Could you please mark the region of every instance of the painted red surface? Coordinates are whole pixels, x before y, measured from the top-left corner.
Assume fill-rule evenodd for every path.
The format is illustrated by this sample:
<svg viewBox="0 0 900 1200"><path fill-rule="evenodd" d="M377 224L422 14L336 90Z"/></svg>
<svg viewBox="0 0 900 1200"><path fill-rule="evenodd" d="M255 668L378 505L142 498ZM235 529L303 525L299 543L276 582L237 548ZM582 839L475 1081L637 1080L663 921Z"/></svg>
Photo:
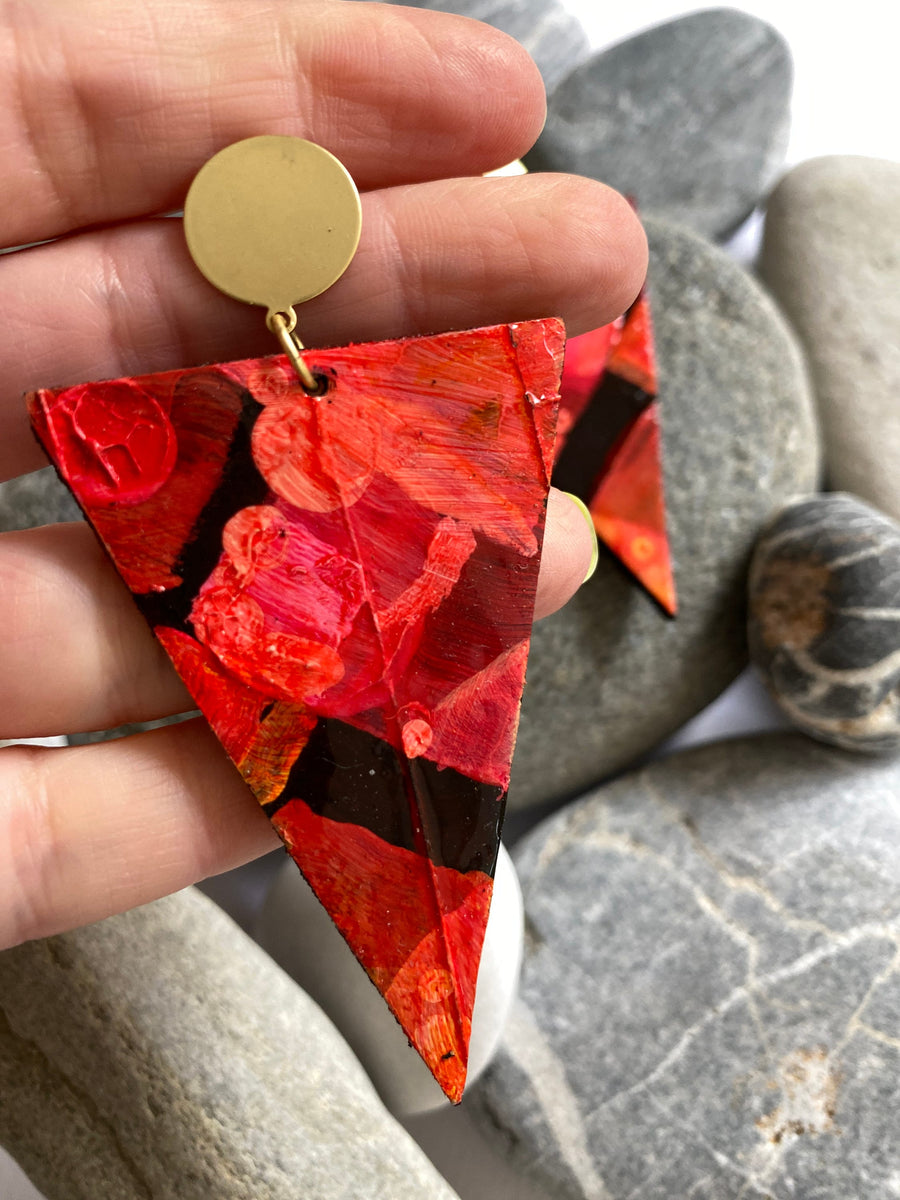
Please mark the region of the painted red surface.
<svg viewBox="0 0 900 1200"><path fill-rule="evenodd" d="M569 339L567 343L561 386L561 398L558 435L556 453L560 453L571 431L589 404L600 383L608 361L621 336L624 317L613 322Z"/></svg>
<svg viewBox="0 0 900 1200"><path fill-rule="evenodd" d="M590 503L590 510L599 536L641 582L667 612L674 615L678 608L666 530L664 500L659 478L660 454L660 430L656 405L651 403L635 421L612 452L608 466Z"/></svg>
<svg viewBox="0 0 900 1200"><path fill-rule="evenodd" d="M284 788L291 767L306 744L317 719L302 705L273 701L270 696L254 690L235 678L211 651L182 631L157 626L155 632L200 709L206 716L220 741L261 803L265 804L276 800Z"/></svg>
<svg viewBox="0 0 900 1200"><path fill-rule="evenodd" d="M649 302L646 292L641 292L627 313L618 339L612 347L606 365L606 369L633 384L652 396L656 396L658 391L657 375L654 349L652 323Z"/></svg>
<svg viewBox="0 0 900 1200"><path fill-rule="evenodd" d="M480 951L491 898L492 878L479 871L461 872L435 865L411 851L388 844L366 829L330 821L311 812L307 805L296 799L275 813L274 823L290 852L302 863L302 871L371 978L384 996L408 1037L418 1049L449 1097L456 1102L462 1097Z"/></svg>
<svg viewBox="0 0 900 1200"><path fill-rule="evenodd" d="M124 380L113 383L102 397L95 396L89 384L72 387L61 393L48 415L47 430L58 455L65 457L84 497L96 505L123 503L134 504L151 497L167 481L175 462L177 447L175 434L166 409L150 394L131 381Z"/></svg>
<svg viewBox="0 0 900 1200"><path fill-rule="evenodd" d="M267 806L285 844L448 1095L458 1100L464 1083L472 1005L492 879L439 844L426 767L441 772L444 791L458 778L462 799L485 787L498 806L507 787L528 649L554 440L564 334L560 321L546 321L316 352L308 361L331 381L323 396L307 397L282 357L34 393L28 401L36 431L100 537L202 711L259 801ZM385 841L363 795L353 797L353 820L320 815L322 796L304 794L305 780L320 778L304 756L318 727L329 720L382 744L397 782L395 800L407 845ZM484 813L471 814L483 836ZM341 762L323 764L340 778ZM467 813L452 818L465 831Z"/></svg>
<svg viewBox="0 0 900 1200"><path fill-rule="evenodd" d="M230 379L211 369L203 368L190 372L176 371L155 375L151 380L123 380L34 393L28 402L33 425L42 443L108 549L114 546L116 567L133 593L164 591L180 583L175 564L201 513L220 481L241 409L241 392ZM95 404L106 420L102 454L91 422L71 420ZM121 465L118 490L109 468L110 461ZM125 440L127 450L109 445L114 436ZM153 415L152 435L146 435L148 412ZM135 425L141 436L128 436Z"/></svg>
<svg viewBox="0 0 900 1200"><path fill-rule="evenodd" d="M577 423L591 403L603 406L606 396L604 389L626 384L644 397L644 409L619 431L612 449L600 465L589 493L582 497L590 508L598 536L670 615L677 615L677 595L666 523L657 376L649 298L643 291L622 319L568 341L561 390L560 438L557 444L557 457L569 436L578 437Z"/></svg>

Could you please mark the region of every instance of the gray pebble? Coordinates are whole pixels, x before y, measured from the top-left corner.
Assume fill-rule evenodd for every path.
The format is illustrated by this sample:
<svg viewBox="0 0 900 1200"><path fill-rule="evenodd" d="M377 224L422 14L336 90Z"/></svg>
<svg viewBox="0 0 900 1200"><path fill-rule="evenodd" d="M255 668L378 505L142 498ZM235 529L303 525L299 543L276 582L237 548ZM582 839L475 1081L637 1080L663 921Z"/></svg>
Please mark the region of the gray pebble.
<svg viewBox="0 0 900 1200"><path fill-rule="evenodd" d="M481 1129L524 1172L560 1200L752 1200L797 1198L889 1200L900 1173L900 762L858 758L792 733L713 744L655 763L569 806L528 835L515 855L526 899L526 954L519 1004L497 1059L470 1099L481 1116Z"/></svg>
<svg viewBox="0 0 900 1200"><path fill-rule="evenodd" d="M574 172L596 178L635 198L641 210L657 213L711 237L723 237L737 227L767 191L783 162L788 136L792 65L788 47L781 35L765 22L733 9L707 9L657 26L596 55L575 69L551 95L546 128L526 161L530 169Z"/></svg>
<svg viewBox="0 0 900 1200"><path fill-rule="evenodd" d="M832 488L852 492L900 522L900 193L900 163L850 156L836 156L810 160L793 169L781 182L768 203L760 272L795 326L808 356L824 434L828 483Z"/></svg>
<svg viewBox="0 0 900 1200"><path fill-rule="evenodd" d="M69 492L52 467L42 469L0 484L0 531L4 532L31 528L42 525L82 519L81 511Z"/></svg>
<svg viewBox="0 0 900 1200"><path fill-rule="evenodd" d="M850 749L869 751L890 750L900 746L900 526L852 495L828 494L797 501L785 508L759 538L752 564L749 585L749 644L752 658L777 703L797 726L819 739Z"/></svg>
<svg viewBox="0 0 900 1200"><path fill-rule="evenodd" d="M510 795L512 807L523 807L574 794L634 760L709 704L746 666L745 579L752 546L762 524L796 492L815 489L819 460L818 435L802 364L792 336L773 304L752 279L717 249L683 230L650 220L651 259L649 281L658 360L668 524L680 604L678 617L672 622L603 549L596 575L561 612L535 625Z"/></svg>
<svg viewBox="0 0 900 1200"><path fill-rule="evenodd" d="M49 1200L299 1200L422 1200L452 1200L453 1193L382 1106L360 1065L323 1013L215 904L192 890L84 929L0 953L0 1140Z"/></svg>

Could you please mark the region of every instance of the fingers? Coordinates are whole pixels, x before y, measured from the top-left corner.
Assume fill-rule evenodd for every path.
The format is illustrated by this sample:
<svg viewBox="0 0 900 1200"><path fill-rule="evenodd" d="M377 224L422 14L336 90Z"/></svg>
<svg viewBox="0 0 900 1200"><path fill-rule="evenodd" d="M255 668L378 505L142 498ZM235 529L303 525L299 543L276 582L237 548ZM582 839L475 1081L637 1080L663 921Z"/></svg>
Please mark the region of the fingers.
<svg viewBox="0 0 900 1200"><path fill-rule="evenodd" d="M277 845L277 836L209 729L202 722L193 721L110 743L57 750L15 747L0 750L0 947L81 925L151 900L254 858Z"/></svg>
<svg viewBox="0 0 900 1200"><path fill-rule="evenodd" d="M274 831L204 721L192 721L116 741L56 751L14 746L0 751L0 948L84 924L149 901L258 856L278 843ZM61 727L105 725L128 719L144 719L189 703L182 686L86 526L68 525L4 536L0 541L0 622L10 629L1 679L0 709L9 721L60 721ZM583 577L592 547L582 515L563 493L551 492L539 607L544 611L563 602Z"/></svg>
<svg viewBox="0 0 900 1200"><path fill-rule="evenodd" d="M530 57L511 38L478 23L445 14L378 4L244 0L152 0L138 5L97 0L32 0L4 6L0 38L0 153L5 201L0 219L0 244L7 246L57 236L69 230L179 208L191 178L207 158L230 142L262 133L294 134L320 142L344 162L362 189L458 174L478 174L520 156L537 138L545 112L542 82Z"/></svg>
<svg viewBox="0 0 900 1200"><path fill-rule="evenodd" d="M81 925L146 902L258 856L277 844L277 836L214 736L202 721L193 721L116 741L56 751L14 746L0 751L0 948ZM4 663L0 709L9 721L62 722L49 728L95 727L131 719L146 719L191 703L179 680L86 526L70 525L6 535L0 541L0 623L10 628ZM564 494L552 491L538 608L551 612L580 584L591 556L592 540L579 510Z"/></svg>
<svg viewBox="0 0 900 1200"><path fill-rule="evenodd" d="M190 710L196 707L87 524L65 524L0 536L0 626L4 631L4 651L0 682L0 738L38 737L110 728ZM572 500L554 489L550 497L535 616L546 616L567 601L585 578L594 544L588 527Z"/></svg>
<svg viewBox="0 0 900 1200"><path fill-rule="evenodd" d="M112 728L131 721L142 721L191 710L195 706L89 526L75 522L0 536L0 627L4 632L3 660L0 679L0 738L36 737Z"/></svg>
<svg viewBox="0 0 900 1200"><path fill-rule="evenodd" d="M359 251L343 280L300 310L300 335L309 346L371 340L552 315L562 316L571 335L613 319L630 303L643 281L647 242L629 205L616 193L594 181L561 175L537 175L510 179L457 179L378 191L365 196L363 236ZM228 299L204 282L187 255L180 221L159 220L85 234L4 257L0 274L0 305L4 313L0 351L5 366L0 401L0 479L32 469L45 461L28 429L21 393L31 389L271 353L277 349L259 310Z"/></svg>
<svg viewBox="0 0 900 1200"><path fill-rule="evenodd" d="M192 721L117 741L61 750L12 747L0 750L0 948L90 922L156 898L251 859L278 844L273 830L205 722ZM87 728L152 717L190 703L179 680L86 526L68 525L6 535L0 541L0 622L9 630L0 685L0 709L13 730L17 721L36 730ZM582 579L592 550L582 515L563 493L551 492L538 607L545 612L563 602Z"/></svg>
<svg viewBox="0 0 900 1200"><path fill-rule="evenodd" d="M585 580L593 565L597 547L597 537L592 523L584 511L568 494L552 488L548 497L547 520L534 618L540 619L553 613L567 603Z"/></svg>

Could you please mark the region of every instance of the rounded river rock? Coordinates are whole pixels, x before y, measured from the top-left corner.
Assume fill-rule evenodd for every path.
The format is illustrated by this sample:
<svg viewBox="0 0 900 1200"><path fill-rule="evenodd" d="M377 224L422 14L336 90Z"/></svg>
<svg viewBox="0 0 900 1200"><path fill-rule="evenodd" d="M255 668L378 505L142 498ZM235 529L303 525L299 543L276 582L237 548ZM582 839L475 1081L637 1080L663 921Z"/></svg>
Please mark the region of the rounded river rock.
<svg viewBox="0 0 900 1200"><path fill-rule="evenodd" d="M49 1200L309 1200L451 1200L454 1195L407 1135L385 1111L358 1062L323 1013L219 908L196 891L191 890L81 930L0 953L0 1140Z"/></svg>
<svg viewBox="0 0 900 1200"><path fill-rule="evenodd" d="M793 495L815 489L819 467L818 434L802 362L791 333L770 300L746 273L716 248L685 231L656 221L647 221L651 250L649 288L657 350L668 527L679 597L679 616L671 621L603 548L596 574L562 611L535 625L510 794L512 807L524 807L581 791L644 753L710 703L746 666L746 570L759 528Z"/></svg>
<svg viewBox="0 0 900 1200"><path fill-rule="evenodd" d="M900 526L854 496L836 493L799 500L785 508L760 537L752 562L749 587L749 640L751 656L778 705L797 726L819 739L854 750L892 750L900 746Z"/></svg>
<svg viewBox="0 0 900 1200"><path fill-rule="evenodd" d="M794 325L807 353L822 421L829 486L858 495L900 522L900 210L900 163L855 156L829 156L805 162L792 170L775 189L767 210L760 271Z"/></svg>
<svg viewBox="0 0 900 1200"><path fill-rule="evenodd" d="M526 900L526 956L519 1002L497 1058L470 1100L486 1110L481 1130L558 1200L752 1200L793 1197L888 1199L900 1179L900 765L896 760L860 758L791 733L714 744L689 751L618 780L542 823L521 843L515 856Z"/></svg>
<svg viewBox="0 0 900 1200"><path fill-rule="evenodd" d="M598 53L571 72L550 96L545 130L525 161L531 170L572 172L596 178L635 198L640 211L657 213L710 237L723 237L737 227L769 189L782 163L788 139L792 65L787 43L772 27L757 18L730 8L704 10L662 24Z"/></svg>

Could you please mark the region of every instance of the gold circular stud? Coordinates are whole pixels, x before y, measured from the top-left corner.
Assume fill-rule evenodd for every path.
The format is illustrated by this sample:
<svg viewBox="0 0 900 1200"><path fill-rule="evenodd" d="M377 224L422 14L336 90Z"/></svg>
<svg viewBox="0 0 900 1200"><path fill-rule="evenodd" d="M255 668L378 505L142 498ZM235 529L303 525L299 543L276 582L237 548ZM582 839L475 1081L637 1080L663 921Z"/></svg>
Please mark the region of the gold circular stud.
<svg viewBox="0 0 900 1200"><path fill-rule="evenodd" d="M271 313L283 313L326 290L344 273L357 248L361 227L361 207L358 191L346 168L324 148L300 138L270 135L250 138L224 148L199 169L185 200L184 226L188 247L199 270L214 286L235 299L265 307Z"/></svg>

